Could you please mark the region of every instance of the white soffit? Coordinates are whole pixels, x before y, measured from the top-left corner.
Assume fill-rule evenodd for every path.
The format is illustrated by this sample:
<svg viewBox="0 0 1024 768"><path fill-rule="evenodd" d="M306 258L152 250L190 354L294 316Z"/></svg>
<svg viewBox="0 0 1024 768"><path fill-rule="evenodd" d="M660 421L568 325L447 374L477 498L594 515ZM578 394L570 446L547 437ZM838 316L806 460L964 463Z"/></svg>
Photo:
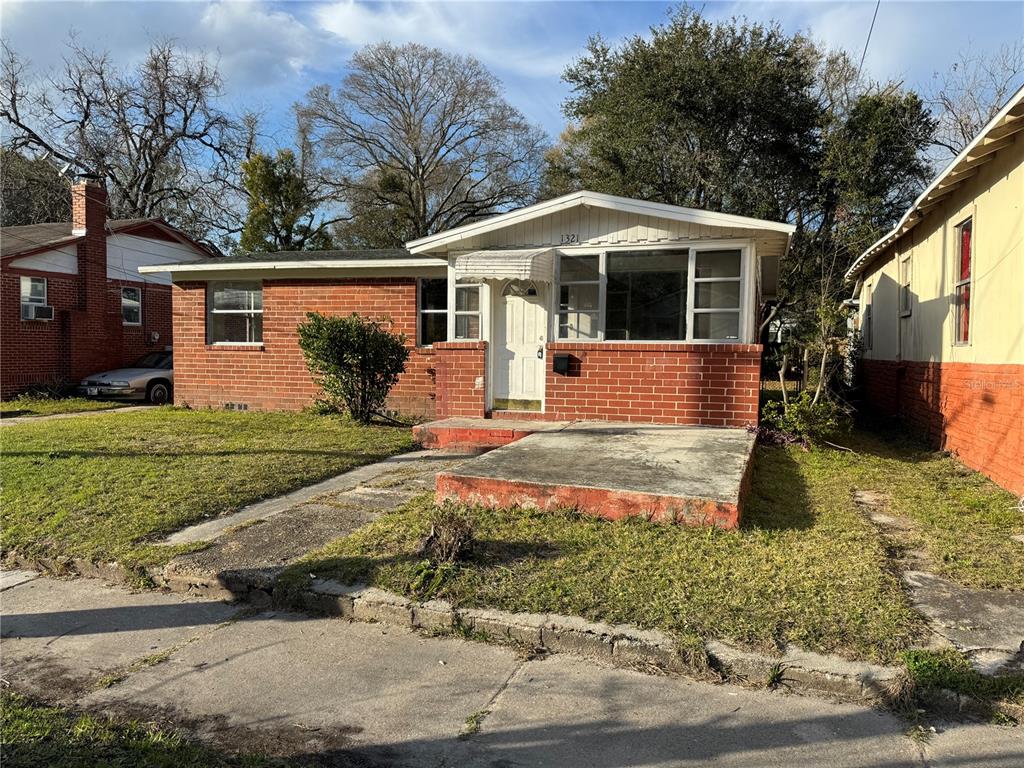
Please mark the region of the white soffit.
<svg viewBox="0 0 1024 768"><path fill-rule="evenodd" d="M462 254L455 258L454 269L456 279L515 279L548 282L552 281L554 276L554 260L557 250L553 248L539 249L493 250L483 250Z"/></svg>

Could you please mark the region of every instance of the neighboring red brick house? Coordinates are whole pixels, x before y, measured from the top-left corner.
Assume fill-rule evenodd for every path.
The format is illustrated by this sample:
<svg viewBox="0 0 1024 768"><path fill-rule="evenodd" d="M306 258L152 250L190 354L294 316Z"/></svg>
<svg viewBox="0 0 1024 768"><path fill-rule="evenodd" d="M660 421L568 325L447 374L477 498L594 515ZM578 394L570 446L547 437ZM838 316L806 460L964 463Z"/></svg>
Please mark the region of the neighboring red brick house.
<svg viewBox="0 0 1024 768"><path fill-rule="evenodd" d="M863 373L868 407L886 417L897 416L917 432L1014 493L1024 494L1024 92L1022 88L924 191L894 229L863 253L846 275L857 284L858 318L865 347Z"/></svg>
<svg viewBox="0 0 1024 768"><path fill-rule="evenodd" d="M127 365L149 351L166 349L172 342L170 280L160 275L139 276L139 265L186 262L211 257L211 251L159 219L107 220L106 192L100 182L87 178L72 186L72 222L6 227L0 230L0 397L7 398L34 387L75 385L86 374Z"/></svg>
<svg viewBox="0 0 1024 768"><path fill-rule="evenodd" d="M756 342L759 301L773 295L779 258L787 251L794 226L581 191L406 244L408 249L259 254L140 269L143 274L170 271L174 284L175 402L195 406L294 410L308 405L316 393L297 343L296 327L307 311L389 318L393 329L407 336L411 354L407 370L392 393L391 408L418 417L530 415L542 419L587 419L741 427L757 421L761 347Z"/></svg>

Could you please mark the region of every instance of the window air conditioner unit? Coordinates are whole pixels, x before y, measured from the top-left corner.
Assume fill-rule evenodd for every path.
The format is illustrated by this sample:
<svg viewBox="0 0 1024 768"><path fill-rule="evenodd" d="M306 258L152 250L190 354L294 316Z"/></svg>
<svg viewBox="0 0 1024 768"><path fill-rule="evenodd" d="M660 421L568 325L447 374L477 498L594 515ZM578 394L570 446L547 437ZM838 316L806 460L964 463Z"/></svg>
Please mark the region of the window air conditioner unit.
<svg viewBox="0 0 1024 768"><path fill-rule="evenodd" d="M54 316L54 311L53 306L37 304L21 304L21 316L22 320L52 320Z"/></svg>

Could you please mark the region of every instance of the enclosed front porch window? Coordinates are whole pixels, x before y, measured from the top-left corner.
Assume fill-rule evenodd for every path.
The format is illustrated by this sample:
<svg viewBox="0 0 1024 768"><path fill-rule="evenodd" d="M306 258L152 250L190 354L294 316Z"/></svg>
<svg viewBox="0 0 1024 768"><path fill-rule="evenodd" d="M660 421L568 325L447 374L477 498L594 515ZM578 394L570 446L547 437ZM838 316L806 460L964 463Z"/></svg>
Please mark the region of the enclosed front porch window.
<svg viewBox="0 0 1024 768"><path fill-rule="evenodd" d="M561 255L559 263L559 303L558 338L567 340L588 339L616 341L740 341L742 333L743 252L741 248L615 250L601 255Z"/></svg>
<svg viewBox="0 0 1024 768"><path fill-rule="evenodd" d="M481 338L481 302L480 298L481 286L477 283L464 283L460 282L455 285L454 338L458 340L477 340Z"/></svg>

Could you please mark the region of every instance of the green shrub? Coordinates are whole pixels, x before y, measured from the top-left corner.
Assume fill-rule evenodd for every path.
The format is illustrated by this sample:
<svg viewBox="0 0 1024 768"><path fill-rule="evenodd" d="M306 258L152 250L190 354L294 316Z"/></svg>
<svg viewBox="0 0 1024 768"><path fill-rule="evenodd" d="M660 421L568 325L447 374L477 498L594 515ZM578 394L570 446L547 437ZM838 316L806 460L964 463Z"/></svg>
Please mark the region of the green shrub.
<svg viewBox="0 0 1024 768"><path fill-rule="evenodd" d="M306 322L298 326L299 343L311 373L323 391L323 398L317 403L322 410L346 411L356 420L365 424L382 411L388 394L404 370L408 354L405 335L391 333L382 323L354 314L347 317L325 316L318 313L308 313Z"/></svg>
<svg viewBox="0 0 1024 768"><path fill-rule="evenodd" d="M812 394L806 390L789 400L788 404L778 401L769 401L763 406L761 418L763 429L774 431L793 440L803 442L818 442L849 430L851 425L849 414L839 403L823 397L814 404Z"/></svg>

